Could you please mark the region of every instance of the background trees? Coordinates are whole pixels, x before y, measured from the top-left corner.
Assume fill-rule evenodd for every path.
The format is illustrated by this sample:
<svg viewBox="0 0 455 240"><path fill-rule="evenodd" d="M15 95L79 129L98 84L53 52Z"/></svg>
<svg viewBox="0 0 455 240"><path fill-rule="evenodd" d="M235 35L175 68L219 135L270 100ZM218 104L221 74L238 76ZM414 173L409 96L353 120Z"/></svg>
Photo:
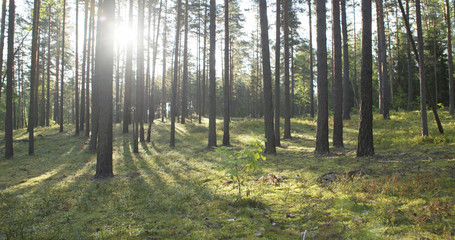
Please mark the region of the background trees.
<svg viewBox="0 0 455 240"><path fill-rule="evenodd" d="M266 74L265 61L276 61L269 73L275 75L274 94L274 128L275 144L280 145L280 117L284 118L284 138L290 138L291 117L313 116L314 104L318 104L317 152L328 153L328 133L333 112L333 146L343 146L343 120L350 119L350 111L356 114L362 85L357 78L357 68L366 63L357 53L363 51L371 52L371 97L362 107L371 107L371 113L382 112L385 119L389 119L389 111L422 109L422 134L426 136L424 114L428 103L436 113L436 104L451 109L453 90L450 83L453 76L451 57L451 6L446 2L425 0L421 4L420 21L417 13L418 3L407 2L406 9L400 0L378 1L368 9L376 11L376 32L371 32L379 44L369 50L359 44L363 34L357 30L366 21L355 12L360 1L330 1L332 7L319 6L312 12L312 2L278 1L268 4L275 7L275 20L268 27L276 32L275 38L262 43L261 14L268 14L257 2L233 1L224 3L224 11L216 9L216 2L200 1L185 3L185 16L178 19L168 18L160 25L161 15L178 15L178 1L152 2L146 5L143 1L120 1L117 8L115 44L115 116L118 123L123 114L123 132L127 134L133 110L137 115L137 135L141 140L145 140L143 123L149 121L147 139L151 141L153 118L159 115L164 123L170 110L179 108L171 128L178 131L180 123L192 123L196 115L198 123L204 124L204 118L208 117L209 126L208 147L216 146L216 117L225 116L223 145L229 145L229 130L231 122L247 117L262 118L269 114ZM8 94L0 95L0 128L6 129L6 122L11 115L13 128L25 126L29 129L30 154L33 153L34 127L58 124L61 129L68 124L77 124L76 130L86 129L86 136L91 135L91 148L96 149L100 109L98 108L103 85L99 86L95 74L97 57L95 53L99 27L96 20L103 8L94 1L68 2L63 0L43 0L41 8L34 5L41 2L25 3L17 15L13 56L16 68L13 73L11 102ZM318 45L313 49L312 18L319 15L316 25L319 31L316 37ZM275 56L266 56L262 44L275 46ZM84 23L69 21L80 11L84 12ZM418 29L419 50L413 46L413 29ZM331 23L323 23L322 15L332 10ZM318 101L314 100L314 76L318 79ZM313 54L318 53L318 73L314 74ZM8 21L4 5L2 23L4 29ZM6 94L10 89L2 86L7 74L3 73L1 88ZM419 58L426 54L426 60L413 61L412 55ZM183 33L181 43L166 35L175 35L179 39ZM327 44L327 33L331 30L333 36ZM147 41L142 43L145 29L147 29ZM308 21L310 26L301 27L299 23ZM34 20L35 12L39 12L41 17ZM149 7L147 21L144 10ZM166 57L172 51L173 59ZM31 99L25 105L24 98ZM359 111L361 115L369 109Z"/></svg>

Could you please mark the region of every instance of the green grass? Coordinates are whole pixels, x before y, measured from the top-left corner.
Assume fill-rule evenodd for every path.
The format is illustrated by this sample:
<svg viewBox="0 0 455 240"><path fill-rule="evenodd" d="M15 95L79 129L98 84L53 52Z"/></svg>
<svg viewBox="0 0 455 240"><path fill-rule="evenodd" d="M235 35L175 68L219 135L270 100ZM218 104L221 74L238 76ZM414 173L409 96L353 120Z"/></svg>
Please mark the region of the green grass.
<svg viewBox="0 0 455 240"><path fill-rule="evenodd" d="M308 118L292 120L292 140L282 140L283 148L278 148L277 156L268 156L259 171L247 178L244 190L249 195L240 200L236 198L236 188L225 173L217 170L221 163L214 151L206 149L208 132L206 118L202 125L195 123L177 124L176 149L169 148L169 123L154 122L151 143L139 143L140 154L132 153L132 134L121 134L121 126L114 127L114 178L107 180L93 180L97 155L87 150L87 140L84 136L75 137L71 125L66 126L67 132L58 134L58 126L36 129L35 156L28 156L28 142L14 142L15 156L11 159L4 159L4 146L0 146L0 239L258 239L301 239L306 230L306 239L455 239L455 122L446 112L441 112L445 134L441 136L430 116L430 137L420 138L419 112L393 112L389 122L376 115L374 121L375 157L355 158L358 128L358 116L344 123L345 150L331 149L330 155L320 156L314 155L316 122ZM263 138L263 121L254 119L241 119L232 121L231 141L235 149L240 149L250 140ZM270 173L282 176L283 180L276 186L257 181ZM336 183L321 183L316 179L328 172L339 172ZM351 178L343 173L368 168L367 174ZM25 130L14 131L15 140L28 138ZM218 125L218 141L222 140L222 121Z"/></svg>

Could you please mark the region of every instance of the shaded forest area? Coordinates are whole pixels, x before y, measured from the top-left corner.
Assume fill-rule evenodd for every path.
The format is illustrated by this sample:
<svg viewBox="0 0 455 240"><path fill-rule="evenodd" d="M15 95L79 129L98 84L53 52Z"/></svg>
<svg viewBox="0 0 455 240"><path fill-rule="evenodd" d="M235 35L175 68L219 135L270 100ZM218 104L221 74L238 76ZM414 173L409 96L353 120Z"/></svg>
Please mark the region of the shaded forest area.
<svg viewBox="0 0 455 240"><path fill-rule="evenodd" d="M282 1L150 0L2 0L0 35L0 133L2 137L0 167L0 238L12 239L37 238L180 238L283 238L348 239L414 238L449 239L454 237L454 105L452 39L455 3L448 0L382 0Z"/></svg>

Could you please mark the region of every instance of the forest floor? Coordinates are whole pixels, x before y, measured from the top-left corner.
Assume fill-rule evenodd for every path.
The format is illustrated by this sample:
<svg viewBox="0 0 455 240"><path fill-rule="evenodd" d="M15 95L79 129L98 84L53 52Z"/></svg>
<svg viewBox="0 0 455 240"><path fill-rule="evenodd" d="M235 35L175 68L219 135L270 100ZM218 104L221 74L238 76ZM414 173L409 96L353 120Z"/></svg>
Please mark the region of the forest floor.
<svg viewBox="0 0 455 240"><path fill-rule="evenodd" d="M14 158L5 160L3 143L0 149L0 239L254 239L258 238L271 239L455 239L455 121L443 110L441 116L445 130L444 136L438 133L432 117L430 117L430 137L420 138L419 112L394 112L388 122L375 115L374 126L375 157L355 158L358 128L358 116L344 123L344 149L332 149L329 155L314 155L316 123L312 118L292 119L292 139L282 141L283 147L277 149L278 154L260 162L261 168L247 177L243 184L243 197L238 198L236 186L225 171L219 170L222 162L216 152L206 148L208 131L206 118L201 126L196 123L176 124L177 140L174 150L169 147L169 123L154 122L151 143L139 143L139 154L132 153L132 134L121 134L121 125L114 127L114 178L106 180L94 180L96 154L87 149L87 139L83 136L76 137L71 125L66 126L67 132L58 133L58 126L36 129L35 156L28 156L27 138L25 130L15 131ZM233 119L231 126L232 146L239 151L251 140L263 138L263 121L255 119ZM222 120L218 124L218 142L222 139Z"/></svg>

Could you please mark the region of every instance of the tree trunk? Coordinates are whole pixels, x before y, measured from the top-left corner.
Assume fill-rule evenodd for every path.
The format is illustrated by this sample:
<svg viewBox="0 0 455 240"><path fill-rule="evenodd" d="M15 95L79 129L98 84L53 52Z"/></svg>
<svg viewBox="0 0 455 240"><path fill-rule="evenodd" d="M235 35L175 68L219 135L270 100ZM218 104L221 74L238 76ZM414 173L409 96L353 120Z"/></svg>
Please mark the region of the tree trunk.
<svg viewBox="0 0 455 240"><path fill-rule="evenodd" d="M217 147L216 134L216 60L215 56L216 50L216 0L210 0L210 45L209 66L210 64L209 73L209 79L210 83L209 90L209 129L208 144L208 148Z"/></svg>
<svg viewBox="0 0 455 240"><path fill-rule="evenodd" d="M274 114L275 118L274 132L275 138L275 146L281 146L280 137L281 136L280 131L280 55L281 45L280 47L281 40L280 36L281 28L281 15L280 13L281 9L281 5L280 0L276 0L276 35L275 58L275 110Z"/></svg>
<svg viewBox="0 0 455 240"><path fill-rule="evenodd" d="M62 48L61 73L61 77L60 82L61 80L60 93L60 106L59 104L60 109L59 114L60 112L60 118L59 124L60 122L59 132L63 132L64 128L63 129L64 117L64 107L63 109L64 103L63 97L64 95L64 79L65 73L64 75L65 67L65 61L64 63L65 57L65 27L66 19L65 21L66 15L66 0L63 0L63 17L62 38Z"/></svg>
<svg viewBox="0 0 455 240"><path fill-rule="evenodd" d="M188 113L187 105L188 101L187 92L188 94L188 39L188 19L189 5L188 0L186 0L185 6L184 21L184 39L183 60L183 68L182 89L182 98L181 105L182 109L181 122L183 124L185 124Z"/></svg>
<svg viewBox="0 0 455 240"><path fill-rule="evenodd" d="M224 52L225 50L224 61L224 89L223 87L224 93L224 123L223 146L230 146L230 137L229 133L230 123L230 83L229 85L230 79L230 61L229 56L230 48L229 43L230 39L229 28L229 0L224 0L224 12L225 16L224 17L225 43Z"/></svg>
<svg viewBox="0 0 455 240"><path fill-rule="evenodd" d="M36 97L35 95L36 91L38 74L37 70L38 58L38 52L39 30L40 0L35 0L34 3L33 18L32 41L31 63L30 72L31 70L30 83L30 96L29 119L28 131L29 133L29 155L34 155L34 133L35 111L37 111L35 103ZM14 22L14 18L10 15L14 16L15 12L14 0L10 0L9 27L8 31L14 38ZM8 38L8 55L11 54L11 58L8 56L8 61L13 61L10 63L11 69L7 68L11 75L11 82L13 75L12 68L14 63L13 46L14 39ZM8 117L8 109L6 114ZM12 153L12 147L11 149L11 155ZM11 102L12 105L12 99Z"/></svg>
<svg viewBox="0 0 455 240"><path fill-rule="evenodd" d="M382 110L383 119L390 119L389 112L389 99L388 76L387 55L386 51L387 51L385 31L384 21L383 4L382 0L376 0L377 19L378 31L378 48L379 60L380 84L380 91Z"/></svg>
<svg viewBox="0 0 455 240"><path fill-rule="evenodd" d="M166 57L167 53L166 46L167 40L166 42L167 36L167 0L165 2L165 7L164 12L165 10L164 23L163 43L163 65L162 82L162 86L161 103L162 101L161 121L164 122L164 118L166 117L167 113L167 109L166 94L165 90L166 90L165 86L166 74Z"/></svg>
<svg viewBox="0 0 455 240"><path fill-rule="evenodd" d="M321 154L329 153L328 130L328 93L327 64L326 27L326 8L325 1L317 1L316 9L317 15L317 77L318 75L317 83L318 95L317 93L318 109L317 125L316 146L316 153Z"/></svg>
<svg viewBox="0 0 455 240"><path fill-rule="evenodd" d="M342 24L343 46L343 87L342 85L343 91L343 120L350 120L351 118L350 114L351 108L351 95L350 93L351 85L349 77L350 66L349 59L348 35L348 30L346 10L346 0L341 0L341 8Z"/></svg>
<svg viewBox="0 0 455 240"><path fill-rule="evenodd" d="M421 121L421 128L422 136L428 136L428 125L427 121L426 102L426 88L425 90L426 85L424 61L424 50L423 33L422 28L421 19L420 0L416 0L416 11L417 33L418 37L419 55L419 61L420 65L419 69L420 83L420 99Z"/></svg>
<svg viewBox="0 0 455 240"><path fill-rule="evenodd" d="M78 37L78 29L79 23L78 19L79 11L79 1L76 1L76 25L75 36L76 34L75 41L75 45L76 43L75 50L75 112L75 135L79 135L80 130L79 121L79 66Z"/></svg>
<svg viewBox="0 0 455 240"><path fill-rule="evenodd" d="M87 39L88 23L88 19L89 1L85 0L85 5L84 26L83 50L83 53L82 70L81 75L82 75L81 84L81 98L80 119L80 130L84 130L85 120L85 102L86 98L85 93L86 70L87 58Z"/></svg>
<svg viewBox="0 0 455 240"><path fill-rule="evenodd" d="M136 84L136 107L137 113L136 124L138 124L139 136L140 142L145 142L144 129L144 85L144 44L143 40L144 36L144 16L145 0L139 0L137 34L138 34L137 43L137 75Z"/></svg>
<svg viewBox="0 0 455 240"><path fill-rule="evenodd" d="M310 107L310 114L311 118L314 118L314 88L313 84L314 80L313 65L313 55L312 36L312 17L311 4L311 0L308 1L309 11L309 32L310 36L309 39L310 59L310 76L309 87L309 91L310 97L309 95Z"/></svg>
<svg viewBox="0 0 455 240"><path fill-rule="evenodd" d="M59 85L60 65L60 55L61 51L60 44L61 43L60 36L61 32L59 19L57 19L58 24L57 27L57 36L56 41L57 53L55 67L56 71L55 76L54 99L54 112L53 119L58 125L59 121ZM33 91L30 91L30 95L31 93ZM29 124L30 122L30 117L29 119Z"/></svg>
<svg viewBox="0 0 455 240"><path fill-rule="evenodd" d="M208 13L207 0L205 0L205 6L204 4L205 9L204 14L204 29L203 58L203 67L202 86L202 106L201 115L205 115L206 111L206 104L207 84L207 73L206 66L207 66L206 62L207 56L206 58L207 48L207 17Z"/></svg>
<svg viewBox="0 0 455 240"><path fill-rule="evenodd" d="M360 125L358 138L357 157L374 155L373 134L373 118L372 109L373 105L372 96L372 40L371 38L372 34L371 25L371 1L367 0L362 0L362 55L360 96L361 100L360 107Z"/></svg>
<svg viewBox="0 0 455 240"><path fill-rule="evenodd" d="M176 29L175 42L174 69L172 87L172 91L171 114L171 118L170 147L175 147L175 119L177 111L176 107L177 103L177 86L178 76L179 58L178 60L179 54L179 48L180 28L181 16L182 0L178 0L177 11L177 18Z"/></svg>
<svg viewBox="0 0 455 240"><path fill-rule="evenodd" d="M454 89L453 68L453 64L452 47L451 28L450 9L448 0L445 0L446 4L446 17L447 33L448 43L447 41L448 47L447 45L448 53L448 58L449 78L449 103L450 115L454 116L454 103L455 105L454 98Z"/></svg>
<svg viewBox="0 0 455 240"><path fill-rule="evenodd" d="M101 6L102 10L102 15L97 17L100 19L104 19L104 21L98 20L96 52L95 75L95 82L100 86L98 92L100 109L98 129L99 145L97 155L97 161L95 178L102 178L113 177L112 156L112 147L113 135L112 131L113 113L112 97L113 81L113 67L114 63L113 56L113 45L114 39L112 39L111 34L114 30L115 8L115 4L113 0L104 0Z"/></svg>
<svg viewBox="0 0 455 240"><path fill-rule="evenodd" d="M283 1L283 22L284 22L283 26L284 30L284 76L285 98L285 103L284 105L285 109L284 113L285 113L284 139L291 139L291 124L290 120L291 114L291 110L290 103L291 105L290 94L290 65L289 61L290 57L289 50L289 12L291 1Z"/></svg>
<svg viewBox="0 0 455 240"><path fill-rule="evenodd" d="M334 45L333 83L333 103L334 113L333 142L333 146L340 148L344 147L343 142L343 120L342 116L343 112L343 98L342 65L341 37L340 20L340 4L338 0L332 0L332 30Z"/></svg>
<svg viewBox="0 0 455 240"><path fill-rule="evenodd" d="M157 25L153 51L152 70L152 74L151 78L152 78L151 82L152 86L152 90L150 94L149 113L150 114L149 123L147 134L147 141L150 142L151 134L151 125L155 117L155 111L153 94L154 94L155 75L156 69L156 61L157 57L158 43L160 32L161 13L162 9L162 0L160 0L160 4L158 16L158 21ZM164 48L163 51L165 51Z"/></svg>
<svg viewBox="0 0 455 240"><path fill-rule="evenodd" d="M420 56L412 36L408 19L409 19L407 14L406 14L401 0L398 0L400 10L405 21L405 25L408 37L409 37L410 41L416 60L420 68ZM442 135L444 131L440 120L437 112L437 108L435 104L431 95L431 92L427 89L429 89L427 82L424 83L426 91L429 96L428 100L432 109L438 128L439 131Z"/></svg>
<svg viewBox="0 0 455 240"><path fill-rule="evenodd" d="M100 104L102 100L101 101L100 96L101 87L98 79L94 76L96 60L97 59L95 50L97 49L95 39L98 39L98 35L96 35L99 31L98 26L93 25L93 33L91 55L91 80L92 78L91 85L92 92L91 103L91 124L90 147L89 147L91 151L96 151L98 147L98 142L99 138L98 134L99 130ZM102 10L103 2L98 2L97 24L101 22L100 18L104 18ZM112 110L112 103L111 101L110 106ZM95 29L97 30L95 35ZM108 59L105 60L109 61ZM105 24L105 22L102 23Z"/></svg>
<svg viewBox="0 0 455 240"><path fill-rule="evenodd" d="M42 52L41 59L42 63L40 67L41 67L41 96L39 104L39 108L40 112L39 117L39 126L44 128L45 124L45 82L46 84L45 77L45 61L46 45L44 41L45 33L43 30L42 39L43 39L42 44Z"/></svg>
<svg viewBox="0 0 455 240"><path fill-rule="evenodd" d="M132 40L129 39L127 43L126 59L125 74L125 91L124 95L123 118L123 133L128 133L128 127L131 122L131 112L132 90L132 85L133 77L132 73L133 49ZM130 29L133 27L133 10L134 4L133 6L134 1L130 0L128 25Z"/></svg>
<svg viewBox="0 0 455 240"><path fill-rule="evenodd" d="M85 111L85 125L86 123L85 133L86 137L89 137L90 133L90 82L92 78L91 77L91 68L93 60L93 52L94 46L93 42L94 36L94 28L95 22L94 24L95 6L95 0L91 0L90 9L89 36L88 40L87 55L87 60L86 83L85 91L86 89L85 97L86 99L85 104L86 102Z"/></svg>
<svg viewBox="0 0 455 240"><path fill-rule="evenodd" d="M6 14L7 8L6 6L7 0L3 0L2 3L1 21L0 40L0 76L3 76L3 65L4 59L3 61L4 43L5 34L6 24ZM1 77L0 80L0 98L1 98L3 83L3 77Z"/></svg>
<svg viewBox="0 0 455 240"><path fill-rule="evenodd" d="M47 67L47 80L46 107L45 125L50 127L50 110L51 112L50 105L50 76L51 56L51 34L52 36L51 27L51 6L49 3L48 8L48 40Z"/></svg>
<svg viewBox="0 0 455 240"><path fill-rule="evenodd" d="M261 36L261 41L263 60L262 62L263 66L263 76L264 98L264 113L265 135L266 136L265 151L266 154L276 154L275 137L274 135L273 120L272 78L270 63L269 42L268 31L267 6L266 0L259 0L260 14Z"/></svg>
<svg viewBox="0 0 455 240"><path fill-rule="evenodd" d="M411 45L410 40L411 42L409 35L407 34L406 51L407 49L407 70L408 72L407 77L408 85L407 83L408 89L408 96L407 109L409 112L412 108L413 96L413 69L411 55ZM410 1L406 0L406 10L408 16L409 14L409 2Z"/></svg>
<svg viewBox="0 0 455 240"><path fill-rule="evenodd" d="M8 45L7 68L7 75L6 98L5 128L5 158L9 158L13 157L13 121L12 117L13 91L13 87L14 55L14 39L15 17L15 0L9 0L9 13L8 36ZM34 125L30 124L31 136L32 137L29 142L32 142L31 146L32 152L29 151L29 154L33 154L33 126ZM35 20L40 19L38 18L39 10L34 11ZM34 20L33 29L37 31L38 25ZM39 0L35 0L35 6L39 6ZM4 4L2 9L6 9L6 4ZM32 35L36 38L37 34ZM29 116L33 116L32 112Z"/></svg>

